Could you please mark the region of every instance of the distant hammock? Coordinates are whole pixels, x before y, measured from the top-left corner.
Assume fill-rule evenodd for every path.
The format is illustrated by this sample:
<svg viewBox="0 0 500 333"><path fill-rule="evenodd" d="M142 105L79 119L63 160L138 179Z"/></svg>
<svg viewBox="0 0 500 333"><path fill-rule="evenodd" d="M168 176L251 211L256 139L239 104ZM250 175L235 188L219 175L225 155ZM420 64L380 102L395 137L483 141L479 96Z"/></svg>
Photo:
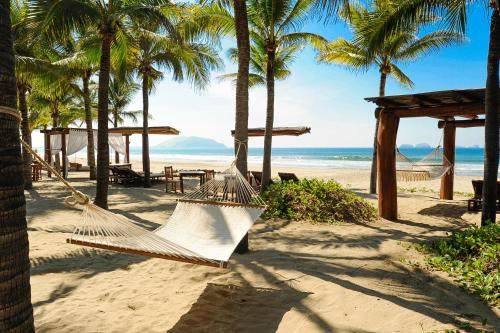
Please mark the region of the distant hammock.
<svg viewBox="0 0 500 333"><path fill-rule="evenodd" d="M410 182L411 181L425 181L438 179L445 175L453 172L452 165L444 155L440 146L437 146L433 151L419 160L414 162L412 161L397 149L396 150L396 174L397 180Z"/></svg>

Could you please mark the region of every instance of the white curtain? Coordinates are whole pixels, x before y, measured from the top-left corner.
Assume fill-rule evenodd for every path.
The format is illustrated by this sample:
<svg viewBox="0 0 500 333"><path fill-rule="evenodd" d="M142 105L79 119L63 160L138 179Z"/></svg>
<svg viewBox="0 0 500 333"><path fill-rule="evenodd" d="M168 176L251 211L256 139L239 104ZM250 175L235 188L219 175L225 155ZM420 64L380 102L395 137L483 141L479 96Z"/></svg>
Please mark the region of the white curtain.
<svg viewBox="0 0 500 333"><path fill-rule="evenodd" d="M50 138L50 146L51 154L54 155L55 155L61 152L62 144L61 138L61 134L56 134L58 135L51 135ZM67 135L66 138L67 139L68 139Z"/></svg>
<svg viewBox="0 0 500 333"><path fill-rule="evenodd" d="M67 141L67 144L66 148L67 152L67 156L68 156L72 155L86 147L88 143L87 133L86 131L76 130L71 130L70 128L69 133L69 137Z"/></svg>
<svg viewBox="0 0 500 333"><path fill-rule="evenodd" d="M122 155L126 155L126 149L122 134L118 133L111 133L108 135L109 145L114 151L115 151Z"/></svg>

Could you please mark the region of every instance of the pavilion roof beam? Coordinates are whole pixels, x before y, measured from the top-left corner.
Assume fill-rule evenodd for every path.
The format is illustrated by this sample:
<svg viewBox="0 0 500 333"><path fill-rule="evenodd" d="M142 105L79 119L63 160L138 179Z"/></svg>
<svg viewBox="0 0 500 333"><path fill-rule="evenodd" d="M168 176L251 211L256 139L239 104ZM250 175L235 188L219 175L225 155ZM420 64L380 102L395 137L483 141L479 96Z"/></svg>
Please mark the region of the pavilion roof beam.
<svg viewBox="0 0 500 333"><path fill-rule="evenodd" d="M310 133L311 129L310 127L273 127L273 136L298 136ZM265 128L248 128L248 136L252 137L265 136ZM232 130L230 135L234 136L234 130Z"/></svg>
<svg viewBox="0 0 500 333"><path fill-rule="evenodd" d="M483 119L471 119L469 120L463 120L443 121L439 121L438 124L438 128L444 128L446 124L447 123L451 123L455 125L455 127L460 128L482 127L484 127L485 120Z"/></svg>
<svg viewBox="0 0 500 333"><path fill-rule="evenodd" d="M483 103L469 103L467 104L453 104L440 106L430 107L408 108L387 108L385 112L391 112L396 116L401 118L414 117L434 117L438 118L445 117L461 117L474 116L485 113L485 108Z"/></svg>

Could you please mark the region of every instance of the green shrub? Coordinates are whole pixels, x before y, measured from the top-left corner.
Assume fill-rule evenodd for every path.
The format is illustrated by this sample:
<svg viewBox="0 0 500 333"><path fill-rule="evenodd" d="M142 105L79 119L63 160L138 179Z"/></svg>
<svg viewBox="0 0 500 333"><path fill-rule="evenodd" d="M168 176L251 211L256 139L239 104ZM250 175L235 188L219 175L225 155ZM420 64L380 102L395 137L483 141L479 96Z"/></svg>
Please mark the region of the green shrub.
<svg viewBox="0 0 500 333"><path fill-rule="evenodd" d="M345 189L337 182L331 181L309 180L305 179L298 182L283 182L270 185L268 189L263 195L268 205L263 217L275 217L296 220L309 220L317 222L335 223L340 222L366 222L376 219L376 211L374 207L364 199L359 197L354 193Z"/></svg>
<svg viewBox="0 0 500 333"><path fill-rule="evenodd" d="M445 271L451 274L459 281L461 285L475 294L485 301L496 306L500 305L500 224L492 224L487 226L479 228L475 226L469 228L463 231L453 233L448 239L436 241L431 246L426 248L431 254L426 260L429 265L435 269Z"/></svg>

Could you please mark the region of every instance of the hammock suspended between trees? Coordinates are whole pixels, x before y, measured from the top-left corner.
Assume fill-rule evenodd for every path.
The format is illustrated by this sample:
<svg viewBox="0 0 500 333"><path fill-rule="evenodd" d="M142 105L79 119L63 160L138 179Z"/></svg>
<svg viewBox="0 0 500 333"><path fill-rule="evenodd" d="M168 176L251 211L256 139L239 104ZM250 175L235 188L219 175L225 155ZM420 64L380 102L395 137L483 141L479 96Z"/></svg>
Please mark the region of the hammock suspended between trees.
<svg viewBox="0 0 500 333"><path fill-rule="evenodd" d="M219 174L204 184L196 191L179 200L173 213L166 223L155 230L149 231L137 225L131 220L123 216L115 214L92 204L84 204L83 209L83 222L81 226L76 227L72 235L67 241L68 243L115 251L225 268L230 257L239 243L265 209L265 203L233 164L230 168Z"/></svg>
<svg viewBox="0 0 500 333"><path fill-rule="evenodd" d="M235 166L235 161L227 170L217 174L194 192L179 200L173 213L166 223L153 231L146 230L127 217L110 212L93 204L88 196L77 190L27 144L21 139L22 146L51 172L72 192L72 196L65 199L65 203L71 206L81 205L83 209L83 217L81 225L76 227L67 242L73 244L114 251L217 267L226 268L230 257L240 242L266 207L265 203ZM11 109L0 111L11 114L20 119Z"/></svg>
<svg viewBox="0 0 500 333"><path fill-rule="evenodd" d="M413 161L396 149L396 174L397 180L410 182L413 181L425 181L438 179L445 175L453 172L452 165L444 155L440 146L438 146L430 153L417 161Z"/></svg>

